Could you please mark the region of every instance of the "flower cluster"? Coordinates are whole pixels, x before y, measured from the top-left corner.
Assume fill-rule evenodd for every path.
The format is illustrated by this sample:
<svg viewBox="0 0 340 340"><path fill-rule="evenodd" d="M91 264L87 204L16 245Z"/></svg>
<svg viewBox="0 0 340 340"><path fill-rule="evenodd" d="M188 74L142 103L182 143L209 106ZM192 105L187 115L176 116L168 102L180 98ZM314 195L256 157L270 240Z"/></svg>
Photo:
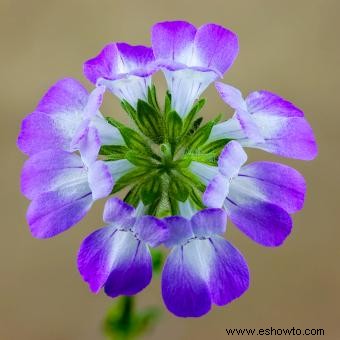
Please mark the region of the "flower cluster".
<svg viewBox="0 0 340 340"><path fill-rule="evenodd" d="M218 81L232 65L238 53L238 38L231 30L214 24L207 24L197 28L186 21L159 22L152 27L152 47L134 46L124 43L110 43L96 56L84 63L84 75L95 87L90 93L76 80L67 78L59 81L50 88L40 101L36 109L24 119L18 139L19 149L29 156L23 168L21 180L22 193L31 201L27 213L27 220L33 235L38 238L52 237L70 228L83 218L96 200L121 192L125 193L124 200L112 196L106 201L103 216L106 226L93 232L82 242L78 256L78 271L94 293L104 287L105 293L112 297L137 294L149 284L153 273L151 248L163 245L170 250L162 271L162 294L166 307L175 315L183 317L204 315L211 309L211 304L225 305L243 294L249 286L249 270L241 253L221 235L226 231L227 217L245 234L255 242L268 247L281 245L293 229L291 215L303 207L306 185L301 174L287 165L271 162L254 162L246 165L247 156L243 148L257 148L281 156L305 160L313 159L318 153L313 133L301 110L288 101L268 91L251 92L245 99L238 89ZM198 116L206 101L199 97L212 82L225 103L235 111L230 119L223 121L221 116L207 122ZM129 127L111 117L104 117L100 111L105 92L110 92L119 98L122 107L132 121ZM161 106L151 76L158 71L164 72L168 88Z"/></svg>

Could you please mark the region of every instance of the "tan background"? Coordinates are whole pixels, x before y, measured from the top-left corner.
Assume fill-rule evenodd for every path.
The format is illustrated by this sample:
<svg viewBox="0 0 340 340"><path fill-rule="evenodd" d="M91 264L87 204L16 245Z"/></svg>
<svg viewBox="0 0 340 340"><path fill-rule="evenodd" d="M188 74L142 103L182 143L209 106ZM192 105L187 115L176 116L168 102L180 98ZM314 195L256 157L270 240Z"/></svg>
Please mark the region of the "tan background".
<svg viewBox="0 0 340 340"><path fill-rule="evenodd" d="M304 210L295 217L295 230L283 248L269 249L255 245L230 225L227 236L242 250L250 265L252 276L252 286L243 298L224 308L216 308L207 316L197 320L178 319L164 311L162 322L147 339L227 339L225 328L263 328L270 327L325 328L325 339L340 339L340 284L339 245L340 241L339 208L339 126L340 122L339 101L340 22L339 17L340 1L323 0L256 0L240 1L196 0L119 1L111 0L8 1L0 0L0 68L1 84L0 97L1 113L0 117L1 179L0 290L0 340L57 340L100 340L100 321L111 301L103 295L91 295L79 276L75 264L75 256L81 239L92 230L101 225L101 203L97 204L85 220L72 230L50 240L36 240L31 237L25 221L25 212L28 202L19 193L19 176L24 157L16 148L15 143L21 119L33 109L43 92L56 80L65 76L74 76L89 86L82 74L82 62L97 53L106 43L117 40L149 44L149 28L155 22L168 19L186 19L198 25L208 22L215 22L226 26L238 33L240 40L240 55L230 72L225 76L225 81L240 87L245 92L257 89L268 89L292 100L304 110L315 131L319 144L319 156L314 162L282 161L297 167L305 176L308 182L308 194ZM140 305L162 304L157 280L139 296ZM209 100L206 112L215 113L225 110L224 105L211 88L207 93ZM111 98L105 106L105 114L122 115L116 100ZM253 153L259 159L274 159L264 153Z"/></svg>

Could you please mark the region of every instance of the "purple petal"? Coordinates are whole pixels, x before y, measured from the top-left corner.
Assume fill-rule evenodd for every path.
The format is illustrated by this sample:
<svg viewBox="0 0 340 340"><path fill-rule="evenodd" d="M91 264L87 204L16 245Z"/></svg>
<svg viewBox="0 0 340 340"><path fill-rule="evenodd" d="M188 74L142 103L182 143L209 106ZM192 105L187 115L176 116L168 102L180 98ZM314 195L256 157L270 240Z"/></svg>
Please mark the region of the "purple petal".
<svg viewBox="0 0 340 340"><path fill-rule="evenodd" d="M152 66L154 59L152 49L144 46L133 46L123 43L111 43L104 47L104 48L96 57L89 60L84 63L84 74L92 83L96 84L97 80L100 78L111 80L121 79L122 75L131 74L142 77L146 77L152 74L156 70Z"/></svg>
<svg viewBox="0 0 340 340"><path fill-rule="evenodd" d="M138 218L134 226L134 230L136 233L138 238L145 243L149 244L151 247L155 247L159 245L165 241L168 237L168 232L166 223L152 216L143 216Z"/></svg>
<svg viewBox="0 0 340 340"><path fill-rule="evenodd" d="M211 244L210 253L211 263L210 261L209 285L211 294L212 302L217 305L222 306L229 303L243 294L249 288L249 271L245 260L240 252L227 241L221 237L215 236L210 239Z"/></svg>
<svg viewBox="0 0 340 340"><path fill-rule="evenodd" d="M224 148L221 153L218 160L218 167L220 172L228 179L230 179L237 175L241 166L247 161L247 156L240 144L236 141L230 141Z"/></svg>
<svg viewBox="0 0 340 340"><path fill-rule="evenodd" d="M265 141L261 133L261 129L257 126L256 122L250 114L246 111L242 110L238 110L235 115L237 120L239 121L240 125L246 136L253 143L264 143Z"/></svg>
<svg viewBox="0 0 340 340"><path fill-rule="evenodd" d="M71 78L65 78L55 83L42 98L37 107L36 110L47 114L54 115L67 112L71 114L72 113L81 112L85 106L87 102L88 97L88 93L86 89L76 80Z"/></svg>
<svg viewBox="0 0 340 340"><path fill-rule="evenodd" d="M206 206L210 208L220 208L222 207L226 197L227 197L229 190L229 181L227 178L220 174L219 174L213 178L208 184L202 198L205 205Z"/></svg>
<svg viewBox="0 0 340 340"><path fill-rule="evenodd" d="M304 117L295 117L281 118L268 115L269 116L253 114L258 126L260 127L261 133L265 141L264 143L242 143L246 146L258 148L281 156L298 159L306 160L310 160L315 158L317 154L317 146L312 129Z"/></svg>
<svg viewBox="0 0 340 340"><path fill-rule="evenodd" d="M115 297L119 295L133 295L139 292L143 289L150 283L152 276L152 259L149 251L146 245L141 241L137 240L132 233L123 231L117 231L114 237L115 241L112 247L113 251L111 255L113 259L113 265L111 269L111 272L105 284L105 293L111 297Z"/></svg>
<svg viewBox="0 0 340 340"><path fill-rule="evenodd" d="M257 197L244 191L243 187L235 180L231 184L229 194L224 206L231 221L242 231L253 240L258 243L265 246L277 246L281 245L291 232L292 226L292 220L287 212L277 205L263 201Z"/></svg>
<svg viewBox="0 0 340 340"><path fill-rule="evenodd" d="M211 307L211 302L220 305L224 305L230 302L244 293L249 285L249 272L245 261L241 254L230 243L218 236L214 236L209 239L195 239L183 246L178 246L173 249L166 261L162 276L162 293L164 301L168 309L177 316L188 317L197 317L207 313Z"/></svg>
<svg viewBox="0 0 340 340"><path fill-rule="evenodd" d="M268 91L258 91L250 93L246 99L246 102L250 113L253 114L257 113L260 114L276 116L287 117L303 117L304 113L290 102L282 98L275 94Z"/></svg>
<svg viewBox="0 0 340 340"><path fill-rule="evenodd" d="M91 164L88 171L88 180L92 193L93 200L95 200L106 197L110 194L113 188L114 182L108 167L103 161L99 160Z"/></svg>
<svg viewBox="0 0 340 340"><path fill-rule="evenodd" d="M47 150L33 155L25 162L21 176L21 189L23 194L27 197L31 199L44 192L57 190L59 188L72 186L78 178L87 181L87 175L80 157L77 155L61 151L51 151Z"/></svg>
<svg viewBox="0 0 340 340"><path fill-rule="evenodd" d="M236 110L247 110L246 102L243 98L242 93L236 88L227 84L221 83L222 82L217 82L216 81L215 86L219 94L225 103L229 105L232 108Z"/></svg>
<svg viewBox="0 0 340 340"><path fill-rule="evenodd" d="M236 35L229 30L221 26L213 24L207 24L202 26L198 29L195 37L194 48L194 66L198 66L210 68L219 74L222 75L231 67L238 53L238 40Z"/></svg>
<svg viewBox="0 0 340 340"><path fill-rule="evenodd" d="M79 139L77 142L77 145L80 151L81 156L84 162L87 166L89 166L95 162L97 158L100 148L101 144L98 132L96 128L94 127L90 127L90 126L85 129L83 134Z"/></svg>
<svg viewBox="0 0 340 340"><path fill-rule="evenodd" d="M21 129L18 137L17 144L20 150L27 155L32 155L39 152L50 149L55 149L56 147L69 151L70 141L69 133L64 133L60 130L55 122L51 117L44 113L38 112L33 112L22 121Z"/></svg>
<svg viewBox="0 0 340 340"><path fill-rule="evenodd" d="M96 115L96 114L100 112L98 111L102 104L104 95L106 89L105 86L98 86L89 95L87 103L84 109L84 117L86 117L90 118Z"/></svg>
<svg viewBox="0 0 340 340"><path fill-rule="evenodd" d="M189 247L185 246L176 246L171 251L165 263L162 274L162 294L164 302L168 310L177 316L184 317L198 317L208 313L211 308L211 298L209 288L207 283L196 268L196 266L192 262L197 261L200 256L197 252L193 253ZM196 255L196 259L192 258Z"/></svg>
<svg viewBox="0 0 340 340"><path fill-rule="evenodd" d="M224 210L220 209L209 208L211 209L205 209L198 212L191 218L191 222L193 231L196 237L207 237L214 234L220 234L224 233L226 229L227 219L227 215Z"/></svg>
<svg viewBox="0 0 340 340"><path fill-rule="evenodd" d="M160 61L170 61L187 65L190 63L192 56L193 48L193 44L196 32L196 28L190 23L183 21L175 21L169 22L162 22L155 24L152 28L152 46L155 57Z"/></svg>
<svg viewBox="0 0 340 340"><path fill-rule="evenodd" d="M115 258L114 256L115 252L114 246L115 244L114 240L117 229L110 227L106 227L95 231L85 238L80 247L78 254L78 269L85 282L87 281L92 292L97 293L102 288L110 274Z"/></svg>
<svg viewBox="0 0 340 340"><path fill-rule="evenodd" d="M52 237L68 229L77 223L86 215L92 204L92 198L90 190L87 184L81 183L72 187L72 190L54 191L44 193L34 198L29 207L27 213L27 220L33 236L37 238L47 238Z"/></svg>
<svg viewBox="0 0 340 340"><path fill-rule="evenodd" d="M103 219L106 223L122 225L125 221L129 221L135 217L135 209L131 206L120 199L116 197L115 197L108 199L105 205L103 215Z"/></svg>
<svg viewBox="0 0 340 340"><path fill-rule="evenodd" d="M194 235L190 221L189 221L183 217L179 216L169 216L171 217L164 218L164 222L167 224L168 232L167 240L163 243L169 248L186 242L186 241L191 238L195 236Z"/></svg>
<svg viewBox="0 0 340 340"><path fill-rule="evenodd" d="M241 168L239 176L235 180L251 194L268 202L278 205L290 213L293 213L303 208L306 189L306 184L304 178L298 171L288 166L281 164L269 162L255 162Z"/></svg>

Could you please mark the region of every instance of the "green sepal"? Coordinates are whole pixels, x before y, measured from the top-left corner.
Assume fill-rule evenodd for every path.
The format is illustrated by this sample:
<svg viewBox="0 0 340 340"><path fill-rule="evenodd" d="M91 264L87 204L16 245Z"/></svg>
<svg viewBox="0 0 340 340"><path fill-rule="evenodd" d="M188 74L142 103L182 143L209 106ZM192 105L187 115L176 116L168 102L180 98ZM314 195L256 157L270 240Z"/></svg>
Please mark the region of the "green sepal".
<svg viewBox="0 0 340 340"><path fill-rule="evenodd" d="M198 100L187 115L184 120L183 127L183 136L187 134L190 130L192 127L193 122L195 117L197 114L202 108L205 105L206 101L203 97L202 99Z"/></svg>
<svg viewBox="0 0 340 340"><path fill-rule="evenodd" d="M154 160L146 155L137 152L130 150L132 151L128 151L125 155L125 158L130 162L138 167L151 168L156 164Z"/></svg>
<svg viewBox="0 0 340 340"><path fill-rule="evenodd" d="M200 192L194 188L193 187L189 194L190 199L193 204L200 210L205 208L205 206L202 200L201 196L201 192Z"/></svg>
<svg viewBox="0 0 340 340"><path fill-rule="evenodd" d="M136 123L137 114L136 109L127 101L123 99L121 102L121 106Z"/></svg>
<svg viewBox="0 0 340 340"><path fill-rule="evenodd" d="M135 208L137 207L139 202L140 202L140 183L134 185L128 192L124 198L124 201L129 204L135 207Z"/></svg>
<svg viewBox="0 0 340 340"><path fill-rule="evenodd" d="M200 191L203 192L205 191L206 187L201 181L199 177L192 173L190 170L186 169L180 169L182 170L178 173L183 179L183 181L188 183L188 187L192 187L192 185L196 188ZM192 184L191 186L190 183Z"/></svg>
<svg viewBox="0 0 340 340"><path fill-rule="evenodd" d="M215 124L215 122L214 121L210 121L204 125L196 131L192 137L190 139L186 147L187 152L188 151L197 149L198 147L203 145L208 139L210 135L212 128Z"/></svg>
<svg viewBox="0 0 340 340"><path fill-rule="evenodd" d="M129 150L126 146L122 145L102 145L99 152L99 155L108 156L109 156L110 159L111 157L115 159L120 159L125 158L125 155L128 151Z"/></svg>
<svg viewBox="0 0 340 340"><path fill-rule="evenodd" d="M152 106L158 111L160 110L157 98L156 88L153 83L152 85L148 87L147 95L148 99L148 103Z"/></svg>
<svg viewBox="0 0 340 340"><path fill-rule="evenodd" d="M115 193L130 185L134 184L135 182L144 180L144 178L148 177L150 174L150 169L147 169L142 167L138 167L129 171L117 180L114 186L112 193Z"/></svg>
<svg viewBox="0 0 340 340"><path fill-rule="evenodd" d="M179 140L181 135L183 123L181 117L174 111L170 111L166 117L167 135L168 140L172 147L173 148Z"/></svg>
<svg viewBox="0 0 340 340"><path fill-rule="evenodd" d="M171 178L169 186L169 195L173 197L175 199L179 201L183 202L187 200L189 194L189 190L187 185L178 177L176 175L172 175Z"/></svg>
<svg viewBox="0 0 340 340"><path fill-rule="evenodd" d="M166 116L168 112L172 111L171 110L171 95L169 91L167 91L165 96L164 105L164 115Z"/></svg>
<svg viewBox="0 0 340 340"><path fill-rule="evenodd" d="M157 144L161 144L164 138L163 133L163 128L162 117L158 111L148 103L142 100L138 100L137 107L137 119L139 123L138 127L143 134L148 137Z"/></svg>
<svg viewBox="0 0 340 340"><path fill-rule="evenodd" d="M224 138L226 139L219 139L204 145L198 149L203 153L207 153L212 154L219 155L222 150L225 146L227 144L232 140L230 139Z"/></svg>
<svg viewBox="0 0 340 340"><path fill-rule="evenodd" d="M213 152L209 153L193 152L194 153L189 153L184 156L182 160L188 162L190 166L191 161L195 161L206 164L211 165L216 165L217 163L219 153L215 153Z"/></svg>
<svg viewBox="0 0 340 340"><path fill-rule="evenodd" d="M162 184L161 179L158 173L152 177L148 176L146 181L141 185L140 198L144 204L144 205L148 205L150 204L161 197L162 191Z"/></svg>
<svg viewBox="0 0 340 340"><path fill-rule="evenodd" d="M139 151L145 154L150 154L150 147L147 140L138 133L137 132L121 123L110 117L106 117L106 120L112 125L118 128L124 140L124 141L128 148L134 150Z"/></svg>
<svg viewBox="0 0 340 340"><path fill-rule="evenodd" d="M169 194L169 198L168 196L171 211L171 215L174 216L179 215L180 213L178 203L178 201L170 195Z"/></svg>

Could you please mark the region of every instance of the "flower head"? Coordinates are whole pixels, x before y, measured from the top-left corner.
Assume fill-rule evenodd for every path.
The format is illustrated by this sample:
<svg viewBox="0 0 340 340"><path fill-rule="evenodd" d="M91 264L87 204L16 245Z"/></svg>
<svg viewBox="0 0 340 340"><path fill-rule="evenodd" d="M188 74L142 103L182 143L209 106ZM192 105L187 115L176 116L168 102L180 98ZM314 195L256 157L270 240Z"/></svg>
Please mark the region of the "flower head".
<svg viewBox="0 0 340 340"><path fill-rule="evenodd" d="M170 249L162 273L162 293L165 304L171 313L183 317L197 317L208 313L213 304L221 306L231 302L243 294L249 286L249 272L246 262L238 250L222 236L226 229L227 217L252 240L264 246L280 246L292 231L291 215L303 208L306 187L305 180L299 172L285 165L266 161L247 164L246 147L256 148L282 156L306 160L313 159L318 152L313 132L302 111L288 101L268 91L256 91L243 98L241 91L231 86L217 82L232 65L238 53L238 38L232 31L216 24L206 24L198 28L185 21L155 23L151 33L152 48L144 46L133 46L123 42L107 44L98 55L84 63L84 75L95 87L89 92L76 80L69 78L60 80L47 91L34 111L24 119L17 142L20 150L29 156L22 171L21 186L23 194L31 201L27 213L27 220L33 236L40 238L52 237L70 228L83 218L96 200L120 193L125 198L110 197L105 204L104 215L106 226L93 232L82 242L78 256L78 270L92 292L98 293L103 287L108 296L133 295L145 288L151 281L153 270L151 248L163 244ZM199 97L212 82L223 100L236 111L231 118L223 121L221 115L207 122L199 115L206 99ZM101 106L105 96L111 93L118 97L130 121L129 125L122 124L113 116L103 116ZM162 105L151 76L160 69L164 73L168 86Z"/></svg>

